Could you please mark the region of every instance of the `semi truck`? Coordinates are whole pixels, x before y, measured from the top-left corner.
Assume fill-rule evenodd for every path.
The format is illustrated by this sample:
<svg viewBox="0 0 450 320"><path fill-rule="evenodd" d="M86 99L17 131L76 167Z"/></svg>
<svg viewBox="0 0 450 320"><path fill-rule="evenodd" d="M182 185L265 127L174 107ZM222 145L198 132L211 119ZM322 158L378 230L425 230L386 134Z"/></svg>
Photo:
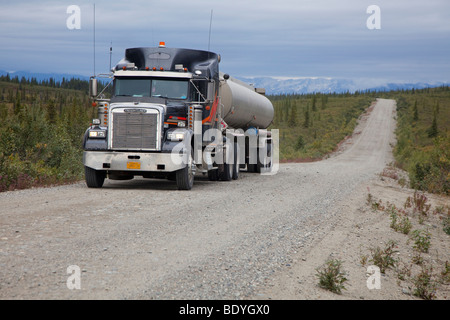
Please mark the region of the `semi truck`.
<svg viewBox="0 0 450 320"><path fill-rule="evenodd" d="M147 178L162 178L175 181L178 190L190 190L193 186L195 176L204 175L211 181L229 181L238 179L241 170L259 173L270 173L274 163L274 141L271 131L267 129L273 121L274 109L264 90L247 84L219 71L220 55L209 51L166 47L163 42L157 47L126 48L124 58L118 62L108 75L91 76L89 84L89 94L93 104L98 110L98 116L85 132L83 143L83 162L85 169L85 180L88 188L99 188L103 186L105 179L120 180L132 179L136 176ZM102 77L109 77L110 96L106 97L105 90L99 91L99 82Z"/></svg>

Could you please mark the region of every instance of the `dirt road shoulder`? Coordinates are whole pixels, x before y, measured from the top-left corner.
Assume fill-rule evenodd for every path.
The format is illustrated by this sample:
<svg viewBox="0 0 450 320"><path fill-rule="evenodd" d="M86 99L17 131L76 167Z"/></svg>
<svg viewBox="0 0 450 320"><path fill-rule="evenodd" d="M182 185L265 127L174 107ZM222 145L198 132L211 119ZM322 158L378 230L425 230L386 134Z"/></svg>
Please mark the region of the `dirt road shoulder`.
<svg viewBox="0 0 450 320"><path fill-rule="evenodd" d="M359 186L356 192L336 206L337 215L333 223L323 227L320 231L323 237L317 236L308 247L299 251L292 264L267 282L265 288L260 290L254 299L290 300L317 299L346 299L399 300L424 299L416 295L420 292L432 299L447 300L450 296L449 266L450 256L450 235L444 231L443 219L447 218L450 205L450 198L423 193L415 193L425 197L425 203L429 208L426 214L414 210L414 206L403 209L408 199L413 200L415 191L400 186L397 181L381 175L369 183ZM344 284L345 288L340 295L320 288L316 270L327 261L332 259L341 261L347 280ZM392 256L396 263L380 275L379 288L374 287L373 283L368 285L368 279L372 274L368 273L368 267L373 264L373 255L377 248L385 249L392 240L395 244ZM400 231L395 231L392 227L392 209L393 204L399 213L398 219L407 217L411 224L410 233L406 235ZM414 230L419 230L422 235L429 234L430 246L427 253L419 251L413 238ZM369 193L372 203L368 202Z"/></svg>

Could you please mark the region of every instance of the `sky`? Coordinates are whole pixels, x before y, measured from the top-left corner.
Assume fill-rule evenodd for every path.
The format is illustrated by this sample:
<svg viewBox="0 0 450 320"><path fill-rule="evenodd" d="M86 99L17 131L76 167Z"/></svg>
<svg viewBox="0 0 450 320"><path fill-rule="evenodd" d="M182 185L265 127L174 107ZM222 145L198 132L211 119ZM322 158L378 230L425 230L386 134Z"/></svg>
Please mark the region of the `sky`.
<svg viewBox="0 0 450 320"><path fill-rule="evenodd" d="M0 0L0 70L74 74L87 76L110 71L110 47L112 42L112 67L122 58L126 48L157 46L161 40L169 47L210 50L221 55L220 70L236 77L322 77L352 79L383 79L390 81L419 82L450 81L450 0L442 0L249 0L130 0L126 1L100 0L90 1L68 0ZM73 5L79 7L79 14L67 9ZM94 56L94 2L95 6L95 61ZM374 4L380 11L367 10Z"/></svg>

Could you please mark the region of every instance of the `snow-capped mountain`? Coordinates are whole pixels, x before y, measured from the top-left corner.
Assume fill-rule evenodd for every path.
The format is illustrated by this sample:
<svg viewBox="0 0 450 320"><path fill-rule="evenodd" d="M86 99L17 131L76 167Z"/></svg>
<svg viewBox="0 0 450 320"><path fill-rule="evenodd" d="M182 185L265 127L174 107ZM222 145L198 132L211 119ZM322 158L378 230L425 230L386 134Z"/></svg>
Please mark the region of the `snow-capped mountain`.
<svg viewBox="0 0 450 320"><path fill-rule="evenodd" d="M240 80L250 84L257 88L265 88L268 95L273 94L289 94L293 93L297 94L314 93L340 93L371 90L372 91L381 91L418 89L448 85L448 83L440 82L424 83L426 82L408 83L404 82L392 83L386 81L373 79L362 79L352 80L348 79L326 78L317 77L301 78L266 77L235 77Z"/></svg>

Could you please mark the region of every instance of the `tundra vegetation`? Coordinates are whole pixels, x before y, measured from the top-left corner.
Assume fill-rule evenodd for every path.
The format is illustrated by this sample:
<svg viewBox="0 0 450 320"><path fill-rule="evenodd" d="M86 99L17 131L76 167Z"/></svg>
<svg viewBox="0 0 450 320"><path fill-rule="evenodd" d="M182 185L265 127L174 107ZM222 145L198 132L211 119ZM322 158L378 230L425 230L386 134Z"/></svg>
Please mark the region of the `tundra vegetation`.
<svg viewBox="0 0 450 320"><path fill-rule="evenodd" d="M81 142L84 132L95 114L95 110L89 104L87 91L89 86L87 82L75 79L57 82L53 80L38 82L34 79L28 80L1 76L0 81L0 191L4 191L72 182L83 178L83 167L81 161L82 153Z"/></svg>
<svg viewBox="0 0 450 320"><path fill-rule="evenodd" d="M361 256L360 262L364 267L369 263L378 266L383 274L389 270L397 277L399 286L410 288L403 292L425 300L439 299L447 299L448 289L450 282L450 270L447 252L441 252L437 247L441 244L446 242L450 233L449 227L450 207L446 205L433 205L425 192L415 191L412 195L408 196L402 206L387 202L384 204L382 199L376 199L369 191L366 203L374 213L380 212L390 216L391 223L390 228L394 231L404 236L398 241L389 240L385 249L375 248L369 248L370 254ZM447 248L445 245L438 248ZM394 254L399 251L399 255Z"/></svg>
<svg viewBox="0 0 450 320"><path fill-rule="evenodd" d="M408 91L399 93L390 92L385 94L389 98L396 99L397 107L398 125L396 133L398 141L394 149L394 154L396 161L396 166L409 172L410 188L436 193L449 195L450 186L450 87L442 87Z"/></svg>

